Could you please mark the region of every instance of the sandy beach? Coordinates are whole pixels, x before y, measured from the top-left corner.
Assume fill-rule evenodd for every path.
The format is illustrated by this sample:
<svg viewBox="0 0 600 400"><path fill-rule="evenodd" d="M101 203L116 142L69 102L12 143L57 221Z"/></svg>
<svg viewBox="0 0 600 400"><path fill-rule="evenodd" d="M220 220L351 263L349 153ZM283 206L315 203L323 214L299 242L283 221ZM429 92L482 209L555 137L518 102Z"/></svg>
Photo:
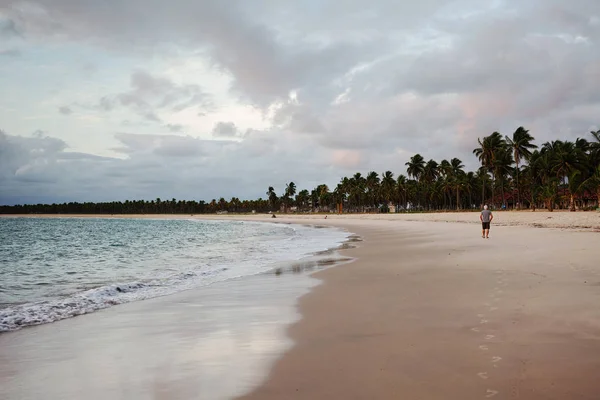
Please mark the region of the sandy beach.
<svg viewBox="0 0 600 400"><path fill-rule="evenodd" d="M298 318L287 319L289 343L276 343L268 353L270 373L250 378L233 393L241 399L534 399L597 399L600 392L600 317L600 235L600 213L503 212L495 215L489 240L482 239L477 213L382 215L279 216L273 220L264 215L208 217L260 220L268 222L314 224L339 227L362 236L358 247L341 251L344 256L355 257L356 261L313 274L322 282L297 302ZM144 320L146 328L156 323L150 309L179 313L180 321L192 314L198 294L190 290L182 303L176 295L113 308L109 310L23 331L27 335L0 336L0 358L13 366L0 370L1 386L35 382L41 394L50 377L49 372L56 363L56 352L40 361L36 346L43 349L47 340L54 340L61 331L64 339L77 340L93 331L89 326L118 328L123 309L137 311L127 314L131 325ZM127 386L138 388L126 398L146 399L215 398L208 389L199 394L198 373L207 369L206 358L192 356L185 348L201 331L192 322L177 329L150 329L154 338L148 341L145 328L136 329L141 340L128 341L128 353L147 361L143 353L166 342L171 356L167 359L153 358L155 375L129 376L124 369L138 366L138 359L130 359L112 376L110 358L103 358L104 375L110 377L113 398L125 398L126 393L117 389ZM88 376L59 374L61 387L71 387L69 394L100 386L91 383L95 366L91 361L103 352L101 345L82 354L72 354L67 366L75 370L84 358ZM212 377L223 385L236 386L241 378L236 374ZM254 355L243 368L266 356L262 353ZM35 380L28 366L47 380ZM157 374L168 362L170 375ZM195 350L201 354L206 343L196 343ZM141 390L154 384L157 392ZM106 337L100 343L108 344L114 338ZM270 319L275 323L278 313Z"/></svg>
<svg viewBox="0 0 600 400"><path fill-rule="evenodd" d="M325 221L357 232L365 239L360 247L346 252L358 260L351 264L317 273L325 284L316 288L299 302L303 319L288 330L296 345L276 365L266 383L244 399L486 399L596 399L600 390L600 309L596 307L600 294L600 238L597 233L540 229L528 226L493 226L490 240L482 239L477 226L455 223L392 221L381 218L346 218L333 222L333 218ZM430 216L444 221L446 216Z"/></svg>

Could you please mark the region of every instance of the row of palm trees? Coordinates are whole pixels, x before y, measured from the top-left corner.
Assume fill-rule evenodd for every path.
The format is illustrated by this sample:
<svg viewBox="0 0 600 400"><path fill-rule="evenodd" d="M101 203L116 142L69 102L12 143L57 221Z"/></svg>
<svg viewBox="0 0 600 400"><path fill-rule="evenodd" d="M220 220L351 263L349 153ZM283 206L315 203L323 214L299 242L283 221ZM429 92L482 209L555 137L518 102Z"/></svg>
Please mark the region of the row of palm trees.
<svg viewBox="0 0 600 400"><path fill-rule="evenodd" d="M478 139L478 146L472 151L482 165L475 171L466 171L463 162L457 158L442 161L426 160L421 154L414 154L406 164L406 175L386 171L382 174L372 171L363 176L361 172L342 178L333 191L324 183L311 190L298 190L295 182L289 182L279 197L273 187L267 188L266 199L244 200L234 197L229 200L222 198L209 201L163 200L159 199L148 201L140 200L120 202L47 204L0 206L0 213L15 213L152 214L170 213L263 212L275 211L290 212L338 211L343 212L387 212L392 207L399 211L446 210L477 209L484 204L490 204L494 208L546 208L551 211L556 208L585 209L599 206L600 192L600 130L591 132L589 139L579 137L575 142L558 140L546 142L539 147L534 143L534 137L524 127L520 127L509 137L496 132Z"/></svg>
<svg viewBox="0 0 600 400"><path fill-rule="evenodd" d="M278 205L283 204L282 211L287 211L295 205L295 211L334 210L352 212L387 211L392 204L396 210L422 210L475 209L486 203L495 208L530 208L534 210L542 206L551 211L558 207L573 210L591 208L598 205L600 197L600 131L592 131L590 139L578 138L575 142L558 140L543 143L539 148L534 142L534 137L524 127L518 127L511 136L504 136L497 132L479 139L473 153L481 163L481 167L476 171L467 172L462 161L457 158L442 161L426 160L421 154L415 154L406 164L406 175L401 174L396 177L390 170L380 174L372 170L365 176L359 173L341 179L332 192L326 185L320 185L311 192L302 189L292 201L297 186L292 182L288 183L280 200L271 186L268 191L269 203L272 209L279 209Z"/></svg>

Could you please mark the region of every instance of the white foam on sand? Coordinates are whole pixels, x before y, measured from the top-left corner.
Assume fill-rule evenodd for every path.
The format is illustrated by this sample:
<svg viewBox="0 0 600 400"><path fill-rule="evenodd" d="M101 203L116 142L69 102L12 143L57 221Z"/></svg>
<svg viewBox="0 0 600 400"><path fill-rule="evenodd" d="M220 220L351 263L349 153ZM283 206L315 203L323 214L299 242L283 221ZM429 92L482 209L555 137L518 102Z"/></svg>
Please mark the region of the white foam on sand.
<svg viewBox="0 0 600 400"><path fill-rule="evenodd" d="M245 252L229 258L226 250L222 252L222 256L215 260L209 261L197 269L174 273L166 271L153 279L147 279L142 281L118 282L86 290L66 297L50 300L9 306L0 310L0 332L15 330L28 326L49 323L129 302L150 299L241 277L259 274L269 271L275 264L287 261L295 261L317 252L338 247L347 239L349 233L336 229L319 229L303 226L285 226L266 223L278 230L286 229L292 233L279 240L261 241L259 237L246 239Z"/></svg>

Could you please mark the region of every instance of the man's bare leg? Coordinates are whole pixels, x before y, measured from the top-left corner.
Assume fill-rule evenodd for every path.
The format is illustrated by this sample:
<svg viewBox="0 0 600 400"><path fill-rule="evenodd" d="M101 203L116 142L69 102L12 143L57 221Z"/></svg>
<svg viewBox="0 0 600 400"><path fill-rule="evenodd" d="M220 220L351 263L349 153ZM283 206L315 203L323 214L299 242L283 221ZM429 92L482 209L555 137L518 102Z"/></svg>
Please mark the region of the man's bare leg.
<svg viewBox="0 0 600 400"><path fill-rule="evenodd" d="M489 229L486 229L485 232L485 237L488 238L489 238Z"/></svg>

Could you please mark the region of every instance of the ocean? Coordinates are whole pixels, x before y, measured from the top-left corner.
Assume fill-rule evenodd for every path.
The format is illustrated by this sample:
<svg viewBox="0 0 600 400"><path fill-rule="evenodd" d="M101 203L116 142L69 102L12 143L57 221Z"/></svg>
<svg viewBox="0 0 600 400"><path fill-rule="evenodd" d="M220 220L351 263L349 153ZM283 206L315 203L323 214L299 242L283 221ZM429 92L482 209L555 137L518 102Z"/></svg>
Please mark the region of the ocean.
<svg viewBox="0 0 600 400"><path fill-rule="evenodd" d="M81 218L0 218L0 332L16 330L28 326L49 323L125 303L163 296L241 277L271 272L283 263L300 260L312 254L340 246L348 238L348 233L330 228L318 229L306 226L269 223L189 219Z"/></svg>

